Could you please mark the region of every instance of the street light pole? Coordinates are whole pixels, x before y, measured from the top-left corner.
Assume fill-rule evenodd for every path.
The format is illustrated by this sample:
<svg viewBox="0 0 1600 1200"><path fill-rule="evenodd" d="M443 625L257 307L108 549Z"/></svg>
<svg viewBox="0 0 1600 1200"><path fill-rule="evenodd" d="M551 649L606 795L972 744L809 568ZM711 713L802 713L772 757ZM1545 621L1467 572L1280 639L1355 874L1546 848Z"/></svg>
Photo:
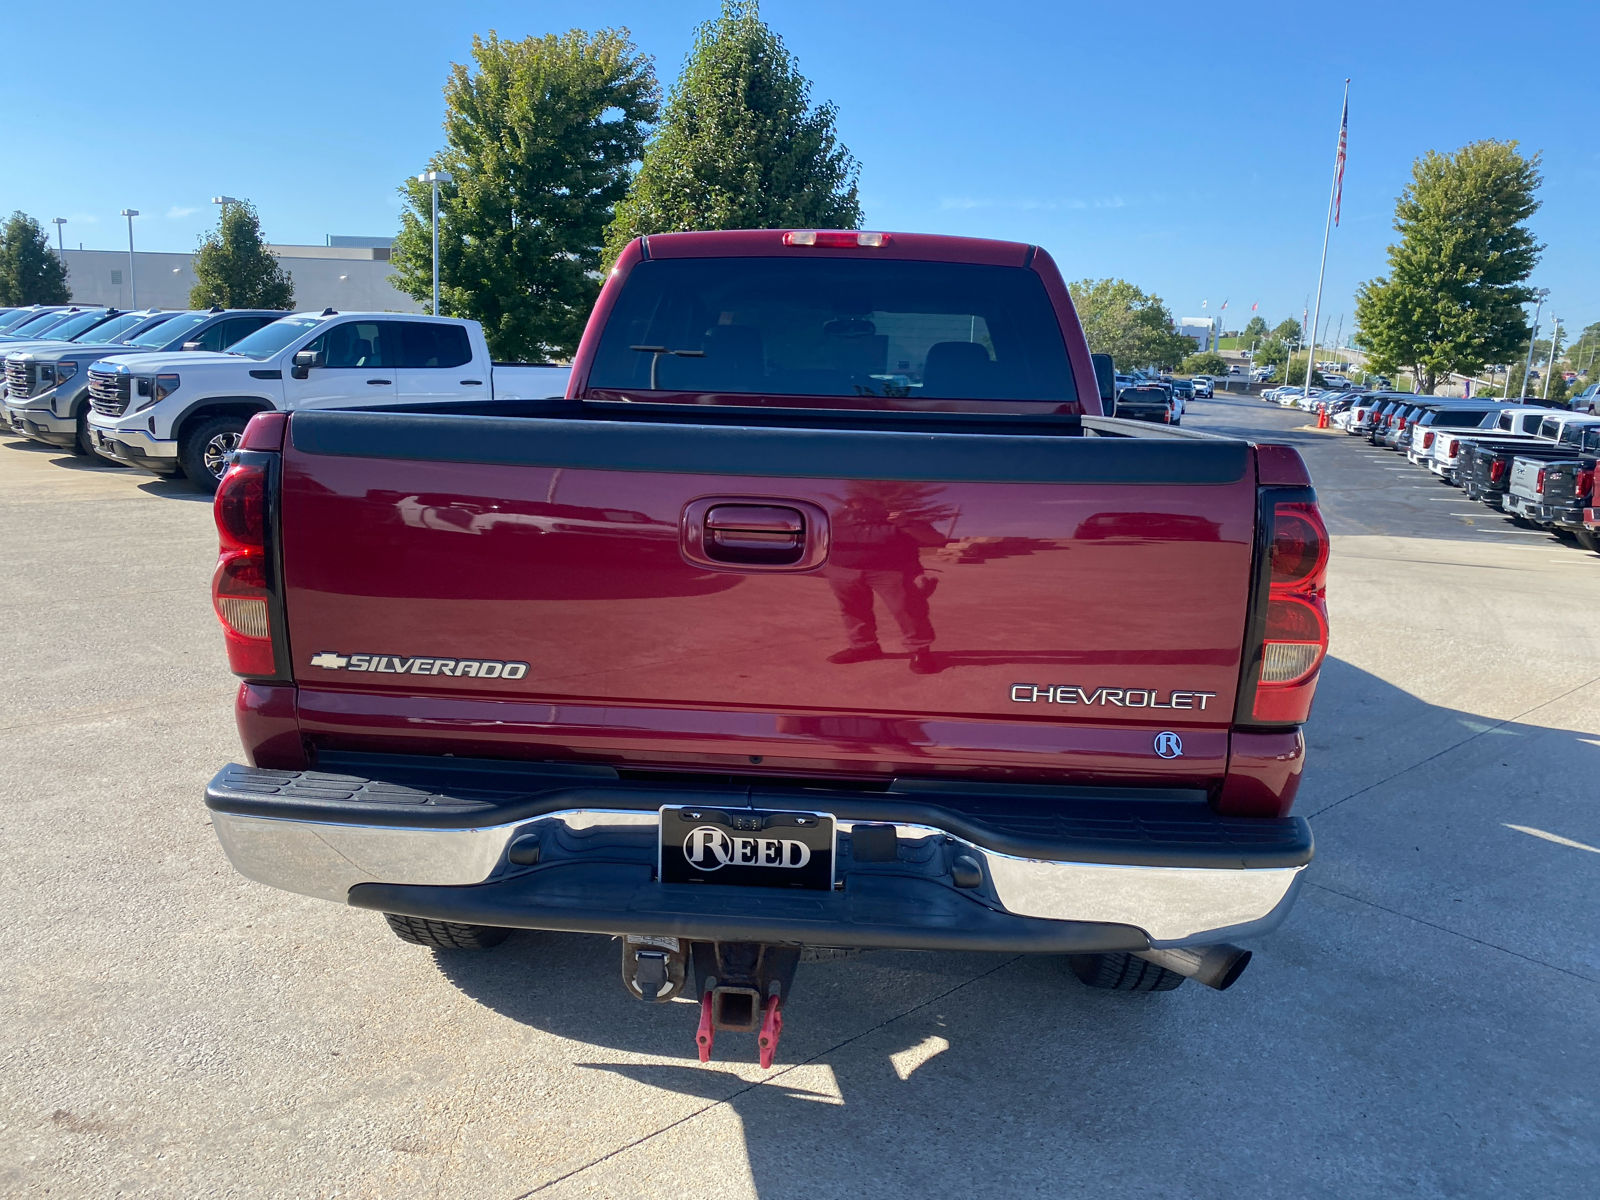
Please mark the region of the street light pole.
<svg viewBox="0 0 1600 1200"><path fill-rule="evenodd" d="M1527 396L1527 377L1531 367L1533 352L1533 344L1537 337L1543 299L1549 295L1549 289L1536 289L1534 293L1536 300L1536 313L1525 365L1524 377L1522 381L1518 400L1525 400Z"/></svg>
<svg viewBox="0 0 1600 1200"><path fill-rule="evenodd" d="M433 252L432 275L432 313L436 316L440 315L439 251L439 189L441 183L454 183L453 175L449 171L430 170L417 176L418 181L431 183L432 189L432 246Z"/></svg>
<svg viewBox="0 0 1600 1200"><path fill-rule="evenodd" d="M130 308L137 309L137 297L135 275L134 243L132 219L140 215L139 210L125 209L120 212L128 220Z"/></svg>
<svg viewBox="0 0 1600 1200"><path fill-rule="evenodd" d="M1542 387L1541 400L1547 402L1550 382L1550 377L1553 371L1553 364L1560 332L1561 322L1560 317L1553 317L1552 344Z"/></svg>
<svg viewBox="0 0 1600 1200"><path fill-rule="evenodd" d="M67 218L56 217L51 220L56 225L58 234L58 253L64 253L63 231L63 227L67 222Z"/></svg>

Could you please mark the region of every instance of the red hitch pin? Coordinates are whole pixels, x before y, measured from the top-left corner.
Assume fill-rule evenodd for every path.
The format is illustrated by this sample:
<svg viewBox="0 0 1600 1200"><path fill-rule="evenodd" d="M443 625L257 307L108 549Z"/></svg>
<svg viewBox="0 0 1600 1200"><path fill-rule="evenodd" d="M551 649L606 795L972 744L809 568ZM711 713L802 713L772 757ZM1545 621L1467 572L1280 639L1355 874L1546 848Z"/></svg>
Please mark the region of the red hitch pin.
<svg viewBox="0 0 1600 1200"><path fill-rule="evenodd" d="M760 1066L765 1069L771 1067L782 1029L783 1020L780 1009L781 997L773 994L768 1000L765 1015L758 1039Z"/></svg>
<svg viewBox="0 0 1600 1200"><path fill-rule="evenodd" d="M712 1019L712 992L708 990L704 994L702 999L700 1020L696 1038L700 1063L705 1063L711 1060L714 1041L714 1029Z"/></svg>

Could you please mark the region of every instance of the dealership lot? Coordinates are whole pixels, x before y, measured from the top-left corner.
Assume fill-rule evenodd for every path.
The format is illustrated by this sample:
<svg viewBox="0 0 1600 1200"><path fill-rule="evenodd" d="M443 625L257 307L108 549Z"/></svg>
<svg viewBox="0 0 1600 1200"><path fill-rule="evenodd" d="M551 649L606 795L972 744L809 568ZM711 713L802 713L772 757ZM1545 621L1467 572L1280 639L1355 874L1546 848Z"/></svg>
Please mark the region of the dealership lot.
<svg viewBox="0 0 1600 1200"><path fill-rule="evenodd" d="M760 1072L749 1039L718 1042L728 1061L697 1064L690 1004L645 1007L622 994L614 945L602 939L522 933L487 955L434 954L396 941L376 915L274 892L234 875L217 846L199 795L216 767L237 754L227 673L207 591L214 544L209 507L179 486L0 438L0 596L11 632L3 679L5 858L0 870L10 967L0 988L0 1190L9 1195L775 1196L1096 1194L1140 1188L1165 1195L1346 1195L1580 1192L1600 1163L1596 1033L1600 1026L1600 804L1600 645L1593 634L1600 559L1518 528L1404 464L1251 398L1192 401L1184 426L1292 441L1308 459L1336 542L1331 577L1333 645L1311 725L1308 776L1296 810L1312 817L1320 848L1300 904L1233 991L1130 995L1088 991L1055 959L885 953L802 967L776 1070Z"/></svg>

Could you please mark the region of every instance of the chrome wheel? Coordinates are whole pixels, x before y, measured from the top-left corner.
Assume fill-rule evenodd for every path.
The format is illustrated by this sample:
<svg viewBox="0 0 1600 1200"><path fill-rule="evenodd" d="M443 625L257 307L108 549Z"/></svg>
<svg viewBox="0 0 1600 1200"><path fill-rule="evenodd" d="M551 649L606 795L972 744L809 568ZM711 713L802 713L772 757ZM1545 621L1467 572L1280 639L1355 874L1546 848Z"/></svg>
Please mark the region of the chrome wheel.
<svg viewBox="0 0 1600 1200"><path fill-rule="evenodd" d="M206 470L219 480L229 466L228 457L241 445L242 435L231 430L217 434L208 440L204 448L202 457Z"/></svg>

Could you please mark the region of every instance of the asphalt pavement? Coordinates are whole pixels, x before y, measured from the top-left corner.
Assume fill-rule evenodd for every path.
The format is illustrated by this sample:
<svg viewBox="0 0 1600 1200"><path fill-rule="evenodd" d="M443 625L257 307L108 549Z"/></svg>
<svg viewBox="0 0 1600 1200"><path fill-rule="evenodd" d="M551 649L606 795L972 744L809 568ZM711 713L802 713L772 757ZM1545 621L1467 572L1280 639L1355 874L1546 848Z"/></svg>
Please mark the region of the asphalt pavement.
<svg viewBox="0 0 1600 1200"><path fill-rule="evenodd" d="M0 990L0 1193L7 1196L478 1197L1312 1196L1592 1195L1600 1154L1600 891L1600 647L1594 634L1600 558L1511 525L1398 459L1253 398L1194 402L1185 425L1293 443L1306 455L1336 539L1329 578L1334 638L1312 721L1299 811L1312 817L1319 849L1299 905L1232 990L1124 996L1087 990L1054 958L884 952L801 969L776 1068L764 1073L734 1035L718 1040L731 1061L696 1062L692 1003L645 1006L622 994L616 945L602 938L522 933L485 955L428 951L396 941L377 915L269 890L232 873L211 832L200 793L217 766L238 756L228 676L207 592L215 545L208 506L175 485L0 437L0 605L7 627L0 686L0 902L6 917Z"/></svg>

